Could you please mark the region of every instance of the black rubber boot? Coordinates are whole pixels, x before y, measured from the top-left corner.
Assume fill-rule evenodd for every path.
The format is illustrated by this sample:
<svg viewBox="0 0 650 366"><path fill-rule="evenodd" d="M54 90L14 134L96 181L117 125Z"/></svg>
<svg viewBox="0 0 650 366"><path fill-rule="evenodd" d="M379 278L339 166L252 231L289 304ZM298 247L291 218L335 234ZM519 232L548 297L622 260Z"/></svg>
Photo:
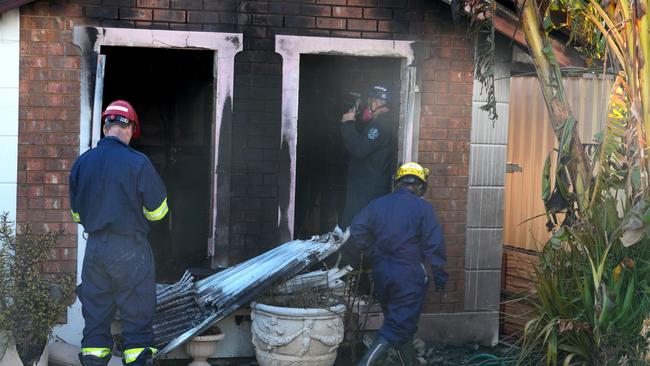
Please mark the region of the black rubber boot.
<svg viewBox="0 0 650 366"><path fill-rule="evenodd" d="M419 365L415 348L414 348L412 340L407 340L409 341L404 342L397 346L397 350L396 348L398 358L400 361L402 366L415 366Z"/></svg>
<svg viewBox="0 0 650 366"><path fill-rule="evenodd" d="M384 357L391 346L389 342L381 337L377 337L374 341L361 360L357 366L367 366L380 365Z"/></svg>
<svg viewBox="0 0 650 366"><path fill-rule="evenodd" d="M102 358L92 355L83 355L80 353L78 357L80 361L83 366L107 366L110 360L110 354L106 357L100 357Z"/></svg>

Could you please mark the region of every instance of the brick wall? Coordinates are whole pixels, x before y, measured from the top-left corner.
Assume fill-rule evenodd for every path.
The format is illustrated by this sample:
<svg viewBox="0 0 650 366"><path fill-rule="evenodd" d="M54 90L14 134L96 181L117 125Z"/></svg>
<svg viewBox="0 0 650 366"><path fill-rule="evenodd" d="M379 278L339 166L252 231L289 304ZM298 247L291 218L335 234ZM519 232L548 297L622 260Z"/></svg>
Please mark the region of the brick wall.
<svg viewBox="0 0 650 366"><path fill-rule="evenodd" d="M76 239L77 225L71 222L69 211L68 184L69 169L78 154L80 66L79 50L71 44L73 19L82 16L83 10L79 5L68 5L61 3L38 3L21 8L20 33L19 131L17 221L19 230L24 230L26 224L33 231L64 230L64 235L54 254L53 260L49 262L49 270L53 272L74 272L76 268Z"/></svg>
<svg viewBox="0 0 650 366"><path fill-rule="evenodd" d="M449 22L449 15L444 13L438 13L432 23L437 25L436 29L447 31L434 38L435 43L433 57L425 63L423 73L423 87L420 128L419 161L430 170L429 187L426 197L433 203L443 227L448 254L448 265L449 281L447 289L444 293L430 293L424 312L459 312L463 310L464 282L464 263L467 193L469 170L470 135L473 76L472 69L473 61L473 48L462 32L448 32L453 27Z"/></svg>
<svg viewBox="0 0 650 366"><path fill-rule="evenodd" d="M231 182L231 239L229 249L230 263L237 263L265 251L278 242L277 234L278 188L279 166L281 94L282 83L281 70L281 57L272 51L274 44L273 40L264 36L267 32L258 30L250 34L244 33L245 50L236 56L235 61L234 111L232 137L232 168L233 176Z"/></svg>
<svg viewBox="0 0 650 366"><path fill-rule="evenodd" d="M472 47L464 37L464 27L455 28L451 22L449 6L437 1L414 0L330 0L279 1L189 0L53 0L36 2L21 8L20 124L18 222L46 230L64 227L66 236L51 266L54 271L75 271L76 226L69 222L67 192L68 171L78 153L79 113L79 51L71 42L73 26L78 25L244 33L244 51L236 56L234 101L235 105L232 133L232 178L230 263L243 260L276 244L279 167L281 92L281 57L274 52L274 34L293 35L422 40L432 41L432 57L424 64L420 129L420 161L432 171L431 184L427 197L435 206L442 222L448 247L450 281L448 291L442 294L431 293L426 312L462 311L464 238L466 215L472 82Z"/></svg>

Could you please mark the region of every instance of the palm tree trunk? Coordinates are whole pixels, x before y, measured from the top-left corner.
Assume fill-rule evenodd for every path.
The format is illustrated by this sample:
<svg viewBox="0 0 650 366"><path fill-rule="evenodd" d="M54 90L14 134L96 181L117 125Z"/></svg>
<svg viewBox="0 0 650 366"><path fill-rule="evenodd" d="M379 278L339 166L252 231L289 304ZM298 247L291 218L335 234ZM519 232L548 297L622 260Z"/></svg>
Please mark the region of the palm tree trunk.
<svg viewBox="0 0 650 366"><path fill-rule="evenodd" d="M550 46L550 42L541 27L541 17L537 9L536 0L515 0L527 44L535 65L538 77L549 115L552 126L557 138L561 140L565 123L569 118L573 118L572 112L564 93L560 69ZM588 207L589 165L587 157L575 126L572 133L571 153L572 157L567 165L574 190L578 197L578 207L581 212Z"/></svg>
<svg viewBox="0 0 650 366"><path fill-rule="evenodd" d="M644 129L643 133L645 140L640 142L640 147L645 150L650 140L650 56L650 21L647 14L648 1L643 1L645 6L641 6L637 4L638 10L634 8L638 30L638 49L639 59L638 84L641 94L641 112L642 124ZM650 162L647 152L641 155L645 163L645 175L650 171ZM648 183L644 179L644 183ZM648 179L646 175L645 179Z"/></svg>

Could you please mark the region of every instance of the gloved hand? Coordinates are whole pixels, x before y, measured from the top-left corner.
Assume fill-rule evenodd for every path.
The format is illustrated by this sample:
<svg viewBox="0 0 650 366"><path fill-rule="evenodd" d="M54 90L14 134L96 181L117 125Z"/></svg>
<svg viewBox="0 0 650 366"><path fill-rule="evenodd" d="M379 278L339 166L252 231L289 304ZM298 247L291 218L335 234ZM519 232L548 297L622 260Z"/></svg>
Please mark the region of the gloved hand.
<svg viewBox="0 0 650 366"><path fill-rule="evenodd" d="M444 270L440 269L433 268L432 270L435 288L436 291L443 291L445 290L448 279L448 275Z"/></svg>
<svg viewBox="0 0 650 366"><path fill-rule="evenodd" d="M341 122L342 123L350 122L355 120L356 116L356 109L354 106L351 110L346 113L342 115Z"/></svg>
<svg viewBox="0 0 650 366"><path fill-rule="evenodd" d="M343 234L342 243L343 244L344 244L349 240L350 236L350 227L348 226Z"/></svg>

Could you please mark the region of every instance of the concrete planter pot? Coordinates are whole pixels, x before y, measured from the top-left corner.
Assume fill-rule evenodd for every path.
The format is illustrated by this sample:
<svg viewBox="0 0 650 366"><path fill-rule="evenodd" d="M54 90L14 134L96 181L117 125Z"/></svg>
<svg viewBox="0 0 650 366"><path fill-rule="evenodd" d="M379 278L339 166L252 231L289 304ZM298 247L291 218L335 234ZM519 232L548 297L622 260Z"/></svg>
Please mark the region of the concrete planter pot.
<svg viewBox="0 0 650 366"><path fill-rule="evenodd" d="M218 342L224 338L223 332L215 335L205 335L192 337L185 345L185 350L194 360L187 366L211 366L206 360L216 352Z"/></svg>
<svg viewBox="0 0 650 366"><path fill-rule="evenodd" d="M344 327L343 318L345 310L345 305L338 305L328 309L308 308L293 308L279 307L256 303L251 303L252 333L252 339L256 352L256 357L260 366L298 366L302 365L317 366L330 366L334 364L337 353L337 349L344 337Z"/></svg>
<svg viewBox="0 0 650 366"><path fill-rule="evenodd" d="M0 360L0 366L12 366L23 365L23 364L17 351L13 338L9 338L9 342L3 357ZM39 360L31 365L24 365L27 366L48 366L48 356L49 358L48 346L46 345L41 355Z"/></svg>

